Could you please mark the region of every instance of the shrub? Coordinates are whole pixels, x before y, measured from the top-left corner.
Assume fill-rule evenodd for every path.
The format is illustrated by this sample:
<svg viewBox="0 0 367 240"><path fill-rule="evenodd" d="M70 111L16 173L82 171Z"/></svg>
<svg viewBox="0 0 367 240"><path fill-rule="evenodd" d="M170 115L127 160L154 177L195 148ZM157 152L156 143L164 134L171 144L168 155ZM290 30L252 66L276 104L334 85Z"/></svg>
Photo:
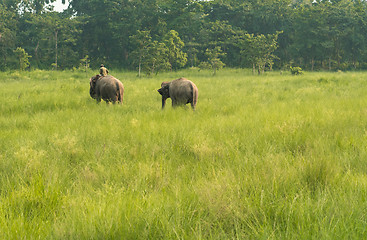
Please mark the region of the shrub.
<svg viewBox="0 0 367 240"><path fill-rule="evenodd" d="M299 75L303 74L302 68L298 67L290 67L291 74L294 75Z"/></svg>

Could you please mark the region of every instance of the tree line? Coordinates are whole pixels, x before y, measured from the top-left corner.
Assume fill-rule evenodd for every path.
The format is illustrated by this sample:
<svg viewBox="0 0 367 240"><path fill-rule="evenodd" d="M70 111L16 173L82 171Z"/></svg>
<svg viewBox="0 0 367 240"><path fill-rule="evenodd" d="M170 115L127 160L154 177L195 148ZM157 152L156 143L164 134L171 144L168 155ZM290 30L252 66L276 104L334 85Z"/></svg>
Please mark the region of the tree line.
<svg viewBox="0 0 367 240"><path fill-rule="evenodd" d="M20 68L55 69L67 69L91 66L95 68L102 63L110 67L136 70L140 73L151 74L166 70L174 70L187 67L196 67L218 69L224 66L250 68L260 73L274 68L287 69L292 66L312 70L338 70L367 69L367 2L362 0L211 0L70 0L65 2L69 8L62 12L55 12L50 4L56 0L0 0L0 70Z"/></svg>

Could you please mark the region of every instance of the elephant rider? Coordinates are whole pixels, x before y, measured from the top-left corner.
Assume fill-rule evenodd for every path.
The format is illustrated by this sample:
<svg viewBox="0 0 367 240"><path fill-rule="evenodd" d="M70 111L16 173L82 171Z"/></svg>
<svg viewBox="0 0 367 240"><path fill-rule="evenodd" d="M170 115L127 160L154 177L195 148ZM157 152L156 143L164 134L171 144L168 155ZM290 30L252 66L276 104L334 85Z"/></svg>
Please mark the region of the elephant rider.
<svg viewBox="0 0 367 240"><path fill-rule="evenodd" d="M107 68L106 69L102 63L100 66L100 71L99 71L101 76L107 76L109 72Z"/></svg>

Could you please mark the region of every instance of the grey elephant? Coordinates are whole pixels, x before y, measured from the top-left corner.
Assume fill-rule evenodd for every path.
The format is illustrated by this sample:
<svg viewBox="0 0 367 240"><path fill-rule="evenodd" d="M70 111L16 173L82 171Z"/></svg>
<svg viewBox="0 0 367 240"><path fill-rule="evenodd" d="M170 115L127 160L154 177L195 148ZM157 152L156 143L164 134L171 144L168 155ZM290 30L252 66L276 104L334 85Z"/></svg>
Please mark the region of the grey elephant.
<svg viewBox="0 0 367 240"><path fill-rule="evenodd" d="M122 103L123 101L124 87L121 81L110 75L105 76L97 75L90 78L90 96L94 99L96 99L98 103L99 102L100 102L102 98L107 103L111 102L114 103L119 102L117 103Z"/></svg>
<svg viewBox="0 0 367 240"><path fill-rule="evenodd" d="M161 88L157 90L162 96L162 110L165 106L166 100L167 98L171 98L172 102L172 107L183 105L190 103L193 110L195 110L198 98L198 89L195 84L191 81L187 79L183 78L179 78L170 82L163 82L162 81Z"/></svg>

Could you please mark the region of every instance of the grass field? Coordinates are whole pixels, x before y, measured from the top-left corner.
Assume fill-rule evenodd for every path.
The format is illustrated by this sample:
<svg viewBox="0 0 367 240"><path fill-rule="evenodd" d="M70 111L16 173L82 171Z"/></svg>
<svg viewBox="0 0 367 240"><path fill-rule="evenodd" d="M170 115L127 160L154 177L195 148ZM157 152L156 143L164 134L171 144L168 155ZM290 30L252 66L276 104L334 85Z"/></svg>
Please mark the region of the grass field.
<svg viewBox="0 0 367 240"><path fill-rule="evenodd" d="M367 239L367 72L339 73L309 73L299 76L276 72L255 77L249 70L221 70L214 78L210 73L193 70L162 74L149 78L137 78L136 73L111 71L125 86L124 105L98 104L89 96L89 78L93 73L37 71L27 72L0 72L0 239ZM198 109L194 112L189 108L172 109L169 100L166 109L162 112L160 96L157 91L162 81L168 81L180 77L186 77L193 81L199 89Z"/></svg>

